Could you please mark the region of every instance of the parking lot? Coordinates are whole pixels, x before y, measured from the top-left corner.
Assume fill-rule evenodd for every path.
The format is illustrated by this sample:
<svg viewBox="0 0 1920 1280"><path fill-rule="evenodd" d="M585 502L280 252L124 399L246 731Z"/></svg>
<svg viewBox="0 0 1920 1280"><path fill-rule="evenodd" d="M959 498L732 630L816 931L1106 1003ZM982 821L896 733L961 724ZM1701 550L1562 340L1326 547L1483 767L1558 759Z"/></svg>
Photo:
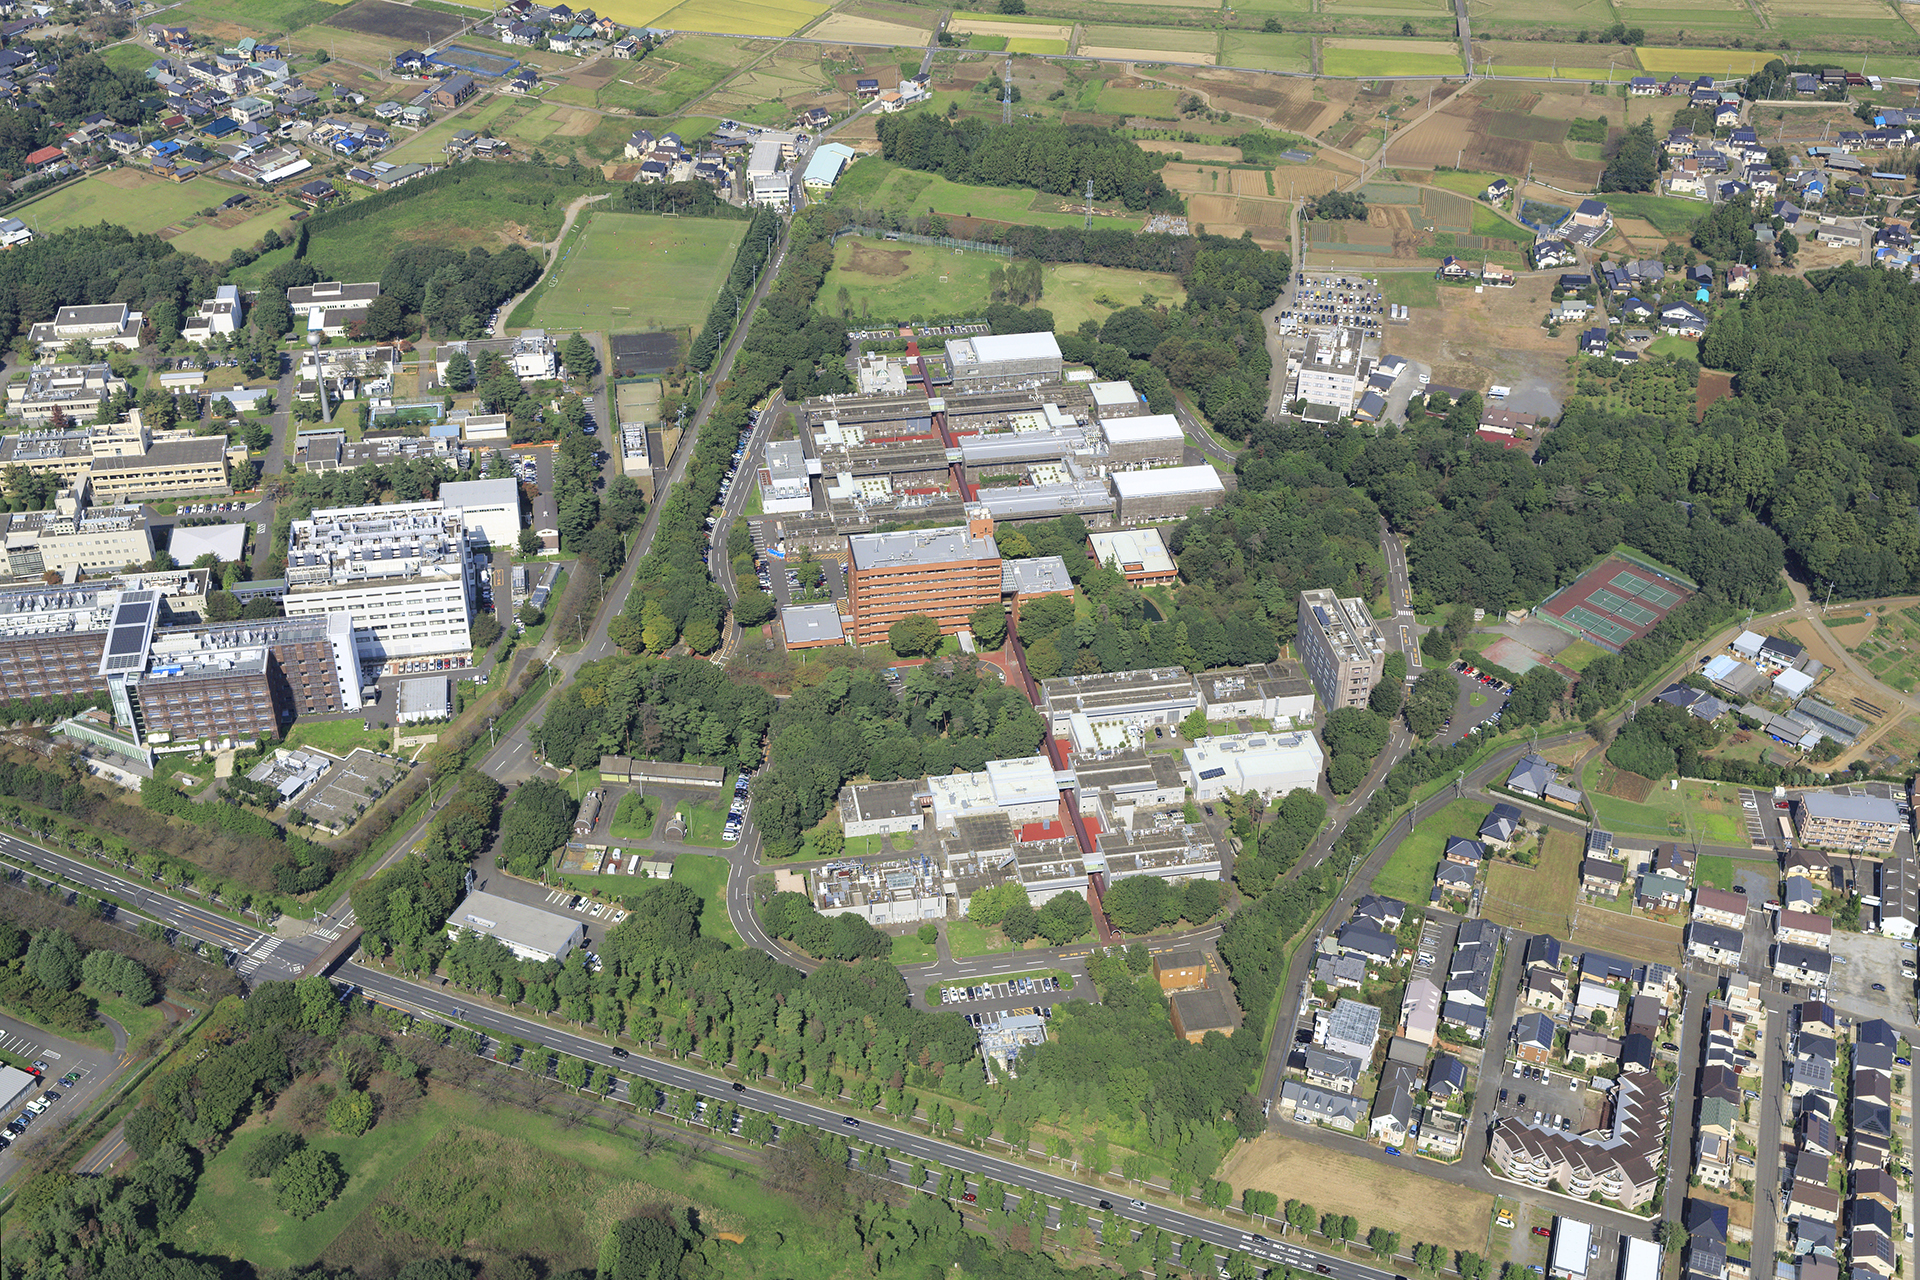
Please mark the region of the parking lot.
<svg viewBox="0 0 1920 1280"><path fill-rule="evenodd" d="M67 1127L62 1122L78 1112L111 1075L109 1056L98 1050L56 1037L11 1018L0 1017L0 1052L8 1064L23 1070L38 1070L40 1078L33 1087L23 1091L3 1115L8 1128L0 1134L0 1181L12 1174L14 1161L47 1136ZM49 1100L43 1096L50 1091L59 1097Z"/></svg>
<svg viewBox="0 0 1920 1280"><path fill-rule="evenodd" d="M1588 1089L1586 1079L1566 1072L1509 1061L1498 1082L1494 1108L1496 1118L1515 1117L1530 1123L1537 1121L1569 1133L1583 1132L1595 1127L1602 1105L1601 1098Z"/></svg>
<svg viewBox="0 0 1920 1280"><path fill-rule="evenodd" d="M1903 1024L1914 1018L1914 978L1902 971L1902 963L1916 961L1915 944L1877 935L1860 934L1835 929L1833 936L1833 964L1828 1000L1838 1010L1858 1018L1888 1018Z"/></svg>
<svg viewBox="0 0 1920 1280"><path fill-rule="evenodd" d="M1430 914L1425 919L1411 976L1433 978L1438 967L1452 952L1457 938L1458 926L1451 922L1451 917L1440 917ZM1436 985L1444 985L1444 972L1436 979Z"/></svg>
<svg viewBox="0 0 1920 1280"><path fill-rule="evenodd" d="M1291 307L1281 310L1278 320L1281 332L1286 333L1321 327L1355 328L1370 336L1378 336L1385 311L1377 280L1368 277L1336 274L1297 273Z"/></svg>

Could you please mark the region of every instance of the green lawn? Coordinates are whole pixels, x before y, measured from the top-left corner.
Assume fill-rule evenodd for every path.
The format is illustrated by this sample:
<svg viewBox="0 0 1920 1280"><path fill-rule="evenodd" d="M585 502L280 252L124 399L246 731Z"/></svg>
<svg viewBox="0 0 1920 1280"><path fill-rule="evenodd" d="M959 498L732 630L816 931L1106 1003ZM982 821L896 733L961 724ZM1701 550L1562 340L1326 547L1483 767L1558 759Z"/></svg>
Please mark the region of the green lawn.
<svg viewBox="0 0 1920 1280"><path fill-rule="evenodd" d="M686 822L685 844L719 849L723 843L721 837L728 811L727 802L717 799L698 803L683 801L674 806L684 817Z"/></svg>
<svg viewBox="0 0 1920 1280"><path fill-rule="evenodd" d="M1485 801L1457 800L1421 823L1401 842L1372 883L1373 892L1416 903L1425 901L1434 883L1434 872L1441 858L1446 838L1452 836L1473 837L1488 808Z"/></svg>
<svg viewBox="0 0 1920 1280"><path fill-rule="evenodd" d="M1431 177L1431 184L1436 187L1477 199L1496 178L1507 176L1511 182L1512 175L1459 171L1436 171Z"/></svg>
<svg viewBox="0 0 1920 1280"><path fill-rule="evenodd" d="M184 233L171 239L173 246L183 252L197 255L215 261L225 261L235 248L253 248L271 230L286 240L291 239L292 220L290 207L274 202L255 216L228 228L222 228L211 222L200 222Z"/></svg>
<svg viewBox="0 0 1920 1280"><path fill-rule="evenodd" d="M1576 671L1581 671L1606 652L1590 642L1583 639L1574 642L1554 657L1556 661Z"/></svg>
<svg viewBox="0 0 1920 1280"><path fill-rule="evenodd" d="M388 730L376 730L370 733L363 729L364 721L356 717L322 721L300 719L288 732L284 745L290 747L310 746L343 757L357 747L364 747L376 751L387 751L391 738Z"/></svg>
<svg viewBox="0 0 1920 1280"><path fill-rule="evenodd" d="M1006 260L994 255L880 241L864 237L847 237L835 248L835 264L820 294L824 305L851 318L904 321L918 316L967 314L988 306L992 271L1005 268ZM1043 269L1042 296L1035 305L1052 312L1057 330L1068 333L1088 318L1103 321L1120 308L1139 305L1149 293L1161 304L1178 305L1185 301L1185 292L1177 276L1080 264L1045 264Z"/></svg>
<svg viewBox="0 0 1920 1280"><path fill-rule="evenodd" d="M1650 223L1661 233L1670 236L1682 234L1707 213L1710 207L1704 202L1646 193L1608 193L1603 200L1616 217L1640 218Z"/></svg>
<svg viewBox="0 0 1920 1280"><path fill-rule="evenodd" d="M595 211L587 216L585 233L570 237L556 262L528 303L533 327L634 331L687 329L703 322L724 284L747 225L743 221L665 217ZM520 324L518 308L509 323Z"/></svg>
<svg viewBox="0 0 1920 1280"><path fill-rule="evenodd" d="M1698 360L1699 352L1699 341L1676 334L1666 334L1656 339L1647 348L1649 354Z"/></svg>
<svg viewBox="0 0 1920 1280"><path fill-rule="evenodd" d="M1730 857L1714 855L1701 857L1697 860L1696 871L1696 878L1699 884L1729 891L1732 890L1735 870L1734 861Z"/></svg>
<svg viewBox="0 0 1920 1280"><path fill-rule="evenodd" d="M1407 306L1437 307L1439 302L1439 283L1431 272L1396 272L1382 272L1378 277L1383 300Z"/></svg>
<svg viewBox="0 0 1920 1280"><path fill-rule="evenodd" d="M913 933L892 938L891 962L897 966L902 966L929 963L937 959L937 945L923 942Z"/></svg>
<svg viewBox="0 0 1920 1280"><path fill-rule="evenodd" d="M1586 788L1601 827L1616 833L1685 837L1687 830L1686 816L1690 816L1694 833L1703 844L1742 845L1746 843L1745 825L1738 812L1737 792L1714 784L1683 781L1679 791L1672 790L1663 780L1644 803L1635 803ZM1590 776L1598 777L1597 769L1590 769ZM1717 791L1726 798L1713 799Z"/></svg>
<svg viewBox="0 0 1920 1280"><path fill-rule="evenodd" d="M710 855L683 854L678 855L674 862L672 878L699 893L704 903L701 915L701 932L703 936L720 938L736 948L742 945L742 940L729 920L726 903L726 887L729 865L724 858Z"/></svg>
<svg viewBox="0 0 1920 1280"><path fill-rule="evenodd" d="M987 955L1008 953L1016 949L995 929L987 929L969 920L962 919L948 923L947 930L949 950L955 958L967 958Z"/></svg>
<svg viewBox="0 0 1920 1280"><path fill-rule="evenodd" d="M1486 238L1531 243L1534 234L1509 221L1487 204L1476 203L1473 212L1472 233Z"/></svg>

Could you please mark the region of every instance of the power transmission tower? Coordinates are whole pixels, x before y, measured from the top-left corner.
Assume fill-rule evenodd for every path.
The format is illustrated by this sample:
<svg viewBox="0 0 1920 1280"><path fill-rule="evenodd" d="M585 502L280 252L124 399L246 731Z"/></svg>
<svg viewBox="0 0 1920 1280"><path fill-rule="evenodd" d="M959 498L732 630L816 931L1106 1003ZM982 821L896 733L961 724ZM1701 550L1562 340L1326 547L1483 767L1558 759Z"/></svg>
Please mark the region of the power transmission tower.
<svg viewBox="0 0 1920 1280"><path fill-rule="evenodd" d="M1005 67L1003 79L1003 124L1011 124L1012 117L1011 80L1011 61L1010 57L1005 60Z"/></svg>
<svg viewBox="0 0 1920 1280"><path fill-rule="evenodd" d="M1087 183L1086 197L1085 230L1090 231L1093 212L1093 180L1090 174Z"/></svg>

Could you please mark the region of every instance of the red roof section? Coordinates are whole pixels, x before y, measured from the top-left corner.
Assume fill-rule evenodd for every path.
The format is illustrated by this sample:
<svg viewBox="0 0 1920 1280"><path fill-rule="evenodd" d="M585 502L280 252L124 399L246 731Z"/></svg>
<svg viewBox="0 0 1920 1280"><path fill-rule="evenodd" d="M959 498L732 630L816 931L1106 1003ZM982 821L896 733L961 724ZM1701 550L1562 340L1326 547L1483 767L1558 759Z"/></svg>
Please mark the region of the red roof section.
<svg viewBox="0 0 1920 1280"><path fill-rule="evenodd" d="M35 165L47 163L64 157L64 152L58 147L48 146L29 153L25 158L25 163Z"/></svg>
<svg viewBox="0 0 1920 1280"><path fill-rule="evenodd" d="M1044 822L1025 823L1020 829L1019 838L1022 843L1030 843L1065 839L1068 834L1064 823L1057 819Z"/></svg>

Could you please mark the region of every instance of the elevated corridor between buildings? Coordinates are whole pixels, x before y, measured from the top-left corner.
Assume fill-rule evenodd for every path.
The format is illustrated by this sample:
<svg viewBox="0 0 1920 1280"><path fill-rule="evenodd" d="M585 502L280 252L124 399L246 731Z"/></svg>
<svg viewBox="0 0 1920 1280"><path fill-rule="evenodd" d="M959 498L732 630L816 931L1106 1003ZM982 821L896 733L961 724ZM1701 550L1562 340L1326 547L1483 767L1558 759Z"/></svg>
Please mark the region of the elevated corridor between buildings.
<svg viewBox="0 0 1920 1280"><path fill-rule="evenodd" d="M1095 841L1080 810L1074 789L1062 788L1060 792L1060 813L1063 824L1073 832L1084 859L1092 859L1097 851ZM1018 610L1009 610L1007 644L1017 666L1020 680L1031 704L1038 708L1040 704L1040 690L1027 665L1023 649L1018 640ZM1102 903L1105 886L1103 874L1090 871L1088 875L1087 896L1102 943L1112 943L1114 935ZM1043 725L1043 739L1047 754L1056 773L1066 771L1068 764L1065 754L1048 726Z"/></svg>
<svg viewBox="0 0 1920 1280"><path fill-rule="evenodd" d="M934 398L930 372L916 338L909 341L907 356L916 362L922 386L930 401ZM967 481L963 462L956 460L949 465L956 490L961 496L963 503L971 503L975 497L975 493ZM958 447L948 425L945 411L932 412L932 422L939 434L944 448L950 452Z"/></svg>

